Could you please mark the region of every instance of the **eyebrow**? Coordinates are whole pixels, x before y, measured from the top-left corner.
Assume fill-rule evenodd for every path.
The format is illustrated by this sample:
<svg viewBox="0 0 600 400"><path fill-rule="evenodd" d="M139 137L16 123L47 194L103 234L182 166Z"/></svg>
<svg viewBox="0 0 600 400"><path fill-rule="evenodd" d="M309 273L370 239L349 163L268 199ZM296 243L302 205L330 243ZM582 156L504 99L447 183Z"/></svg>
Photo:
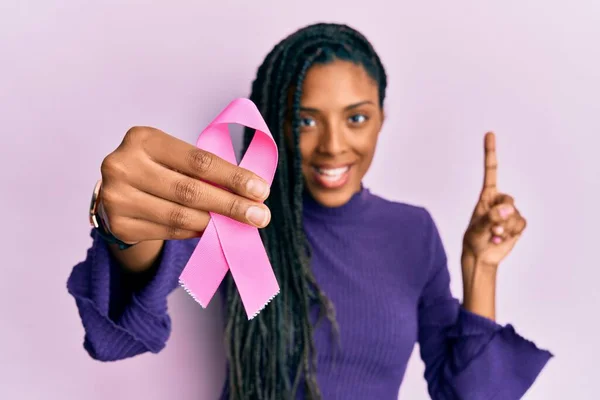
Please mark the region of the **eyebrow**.
<svg viewBox="0 0 600 400"><path fill-rule="evenodd" d="M346 111L354 109L366 104L375 104L371 101L367 100L368 101L364 101L352 104L345 107L344 110ZM316 108L304 107L300 107L300 111L307 112L312 112L316 113L320 112L320 110Z"/></svg>

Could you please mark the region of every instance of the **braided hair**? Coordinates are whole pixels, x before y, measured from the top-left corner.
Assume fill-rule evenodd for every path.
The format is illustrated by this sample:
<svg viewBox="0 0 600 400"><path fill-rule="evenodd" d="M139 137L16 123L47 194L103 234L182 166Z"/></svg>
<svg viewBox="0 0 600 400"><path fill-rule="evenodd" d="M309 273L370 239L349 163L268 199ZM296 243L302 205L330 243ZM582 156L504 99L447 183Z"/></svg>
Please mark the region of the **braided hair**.
<svg viewBox="0 0 600 400"><path fill-rule="evenodd" d="M338 59L358 63L378 85L380 106L383 106L387 81L385 70L373 47L363 35L346 25L320 23L308 26L290 35L275 46L259 68L253 84L250 98L257 106L273 135L279 151L279 165L271 189L271 194L265 203L271 210L273 223L261 231L261 236L280 286L281 291L263 311L248 322L240 297L229 274L227 278L227 320L225 334L229 370L226 391L230 400L252 399L277 400L294 398L301 383L307 399L321 399L316 379L316 353L312 337L314 326L325 317L330 322L334 337L338 332L334 307L318 286L310 267L310 248L303 229L302 215L304 187L299 147L299 111L303 83L307 72L313 64L324 64ZM253 130L245 129L244 148L248 147L253 135ZM318 306L318 317L315 325L311 319L312 306ZM291 127L292 143L286 143L285 127Z"/></svg>

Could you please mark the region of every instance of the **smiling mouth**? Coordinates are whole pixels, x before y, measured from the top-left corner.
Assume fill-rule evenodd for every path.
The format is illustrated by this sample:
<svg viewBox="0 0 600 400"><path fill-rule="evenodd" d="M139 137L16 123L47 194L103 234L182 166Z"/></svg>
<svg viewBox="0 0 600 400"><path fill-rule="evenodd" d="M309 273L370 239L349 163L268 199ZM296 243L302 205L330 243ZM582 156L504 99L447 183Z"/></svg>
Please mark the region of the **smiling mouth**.
<svg viewBox="0 0 600 400"><path fill-rule="evenodd" d="M347 165L339 167L331 168L320 167L314 166L312 167L314 174L315 181L322 187L331 189L340 187L346 184L349 178L349 175L352 165Z"/></svg>

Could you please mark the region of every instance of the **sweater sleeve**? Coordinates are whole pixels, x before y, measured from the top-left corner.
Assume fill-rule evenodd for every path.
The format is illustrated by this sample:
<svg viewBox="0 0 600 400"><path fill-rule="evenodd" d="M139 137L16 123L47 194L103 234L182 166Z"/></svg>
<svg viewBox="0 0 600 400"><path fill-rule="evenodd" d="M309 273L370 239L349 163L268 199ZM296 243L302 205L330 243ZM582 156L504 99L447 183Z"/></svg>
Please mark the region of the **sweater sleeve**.
<svg viewBox="0 0 600 400"><path fill-rule="evenodd" d="M431 398L435 400L485 400L500 399L507 400L520 399L531 386L547 362L553 356L550 352L538 349L535 344L520 336L511 325L501 326L493 321L469 312L461 307L450 291L450 279L445 251L437 229L428 212L428 233L429 275L419 300L419 330L418 335L421 357L425 364L425 376Z"/></svg>
<svg viewBox="0 0 600 400"><path fill-rule="evenodd" d="M198 240L174 241L166 241L157 265L145 276L129 274L123 271L104 241L96 232L92 229L92 246L88 249L86 259L74 267L67 281L68 292L74 297L85 333L83 346L92 358L102 361L113 361L128 358L147 352L157 353L164 348L171 331L171 321L167 311L167 297L178 285L178 279Z"/></svg>

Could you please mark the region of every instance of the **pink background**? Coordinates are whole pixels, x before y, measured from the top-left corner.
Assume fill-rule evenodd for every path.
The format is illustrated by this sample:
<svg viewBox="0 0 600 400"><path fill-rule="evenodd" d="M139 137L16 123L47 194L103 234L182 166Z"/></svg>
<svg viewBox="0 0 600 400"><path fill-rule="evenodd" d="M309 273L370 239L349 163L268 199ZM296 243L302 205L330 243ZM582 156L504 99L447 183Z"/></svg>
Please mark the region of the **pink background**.
<svg viewBox="0 0 600 400"><path fill-rule="evenodd" d="M363 31L379 50L390 75L387 120L376 159L366 184L385 197L428 206L437 220L450 256L455 294L461 295L459 260L461 237L482 182L482 134L491 128L498 133L499 177L500 188L514 195L529 221L528 231L500 271L498 309L500 322L512 322L520 332L556 354L525 399L591 399L597 396L598 338L598 238L600 194L599 148L600 88L600 4L596 1L553 2L539 0L428 2L385 1L228 1L120 2L3 0L0 4L0 207L2 211L0 297L0 399L215 399L223 374L221 334L214 324L218 303L204 311L179 290L170 299L174 330L165 352L106 365L89 359L82 347L83 330L73 301L64 288L71 267L83 258L90 243L86 212L102 157L114 149L130 125L153 125L190 142L231 98L247 95L258 64L278 39L305 24L320 21L345 22ZM400 394L403 399L426 399L422 365L415 351Z"/></svg>

